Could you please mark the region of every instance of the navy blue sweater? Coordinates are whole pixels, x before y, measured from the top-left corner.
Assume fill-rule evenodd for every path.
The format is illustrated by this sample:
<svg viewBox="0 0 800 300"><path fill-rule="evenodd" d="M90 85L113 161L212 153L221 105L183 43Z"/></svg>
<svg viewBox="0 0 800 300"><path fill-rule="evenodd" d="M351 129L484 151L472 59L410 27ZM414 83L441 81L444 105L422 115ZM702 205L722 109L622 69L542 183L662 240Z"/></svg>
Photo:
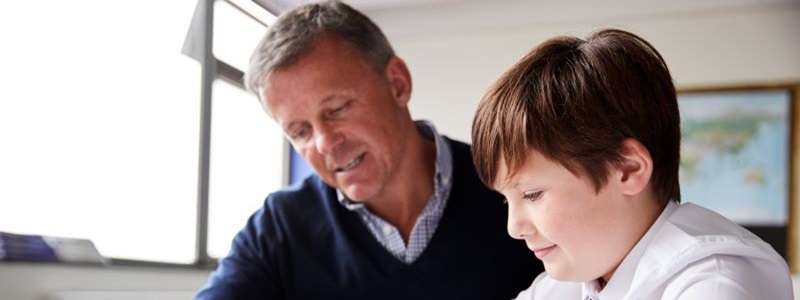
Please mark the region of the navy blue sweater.
<svg viewBox="0 0 800 300"><path fill-rule="evenodd" d="M230 255L223 260L196 299L512 299L544 269L522 242L511 239L506 232L507 207L502 204L500 195L488 189L479 181L473 166L468 145L448 139L453 153L453 183L448 202L438 228L424 252L411 265L401 262L379 244L356 214L343 207L337 200L336 192L315 175L294 186L270 195L262 208L251 217L246 226L235 238Z"/></svg>

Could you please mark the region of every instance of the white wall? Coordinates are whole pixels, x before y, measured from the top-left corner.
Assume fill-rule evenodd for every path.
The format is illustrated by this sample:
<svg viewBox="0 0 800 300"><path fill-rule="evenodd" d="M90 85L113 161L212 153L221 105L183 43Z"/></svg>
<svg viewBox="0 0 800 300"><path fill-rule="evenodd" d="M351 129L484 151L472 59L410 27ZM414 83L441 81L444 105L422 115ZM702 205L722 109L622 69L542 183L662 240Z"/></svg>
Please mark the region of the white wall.
<svg viewBox="0 0 800 300"><path fill-rule="evenodd" d="M538 24L473 32L447 32L434 35L408 34L391 35L392 30L387 30L398 55L405 59L411 70L414 82L411 110L414 117L430 119L435 122L439 130L453 137L468 141L473 113L486 88L501 74L539 42L558 34L574 34L582 36L594 29L602 27L615 27L628 30L640 35L652 43L665 57L678 87L719 86L752 83L800 82L800 8L796 7L754 10L737 10L709 13L685 13L634 18L623 18L566 24ZM387 21L387 28L397 24ZM375 21L381 25L380 14ZM406 26L413 26L414 22L409 21Z"/></svg>

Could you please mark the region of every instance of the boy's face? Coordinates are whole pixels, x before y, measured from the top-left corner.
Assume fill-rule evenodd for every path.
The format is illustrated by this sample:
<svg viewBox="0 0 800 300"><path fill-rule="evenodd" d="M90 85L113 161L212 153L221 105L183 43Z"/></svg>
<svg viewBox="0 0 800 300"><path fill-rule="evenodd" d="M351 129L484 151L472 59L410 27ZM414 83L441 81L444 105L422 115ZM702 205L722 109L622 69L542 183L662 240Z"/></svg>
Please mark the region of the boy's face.
<svg viewBox="0 0 800 300"><path fill-rule="evenodd" d="M619 177L620 170L611 167L608 182L598 194L592 183L572 173L560 164L549 160L535 150L530 150L526 161L513 178L507 178L508 170L504 160L500 159L498 172L493 187L507 198L509 208L508 231L512 238L524 240L531 251L543 262L548 275L557 280L572 281L588 281L603 277L606 281L642 235L632 230L629 222L631 205L627 204L619 182L613 179Z"/></svg>

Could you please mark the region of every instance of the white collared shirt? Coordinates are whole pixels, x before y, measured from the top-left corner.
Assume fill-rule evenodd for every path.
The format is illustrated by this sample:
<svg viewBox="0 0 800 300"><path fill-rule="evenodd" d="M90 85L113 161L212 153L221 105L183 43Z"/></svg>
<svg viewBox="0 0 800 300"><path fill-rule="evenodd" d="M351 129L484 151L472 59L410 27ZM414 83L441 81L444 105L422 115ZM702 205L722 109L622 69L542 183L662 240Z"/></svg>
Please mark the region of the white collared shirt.
<svg viewBox="0 0 800 300"><path fill-rule="evenodd" d="M745 229L716 213L691 203L680 204L670 201L657 220L621 263L606 286L602 290L596 280L582 283L556 281L544 274L540 275L528 290L522 292L517 299L570 299L593 300L620 299L760 299L793 300L790 276L786 261L776 253L772 247Z"/></svg>

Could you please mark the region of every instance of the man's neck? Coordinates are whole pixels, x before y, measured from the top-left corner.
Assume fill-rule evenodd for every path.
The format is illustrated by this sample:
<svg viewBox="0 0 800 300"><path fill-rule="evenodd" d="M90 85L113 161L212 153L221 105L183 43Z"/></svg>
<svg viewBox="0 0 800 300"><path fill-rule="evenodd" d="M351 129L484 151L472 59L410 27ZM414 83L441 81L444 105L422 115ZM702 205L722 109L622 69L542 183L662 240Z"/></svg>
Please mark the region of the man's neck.
<svg viewBox="0 0 800 300"><path fill-rule="evenodd" d="M416 129L407 143L407 155L400 163L400 169L391 180L391 184L382 194L382 199L375 199L367 202L367 206L372 212L398 228L404 240L408 242L411 232L418 218L424 209L429 199L434 192L434 181L436 154L436 146L434 141L424 138Z"/></svg>

